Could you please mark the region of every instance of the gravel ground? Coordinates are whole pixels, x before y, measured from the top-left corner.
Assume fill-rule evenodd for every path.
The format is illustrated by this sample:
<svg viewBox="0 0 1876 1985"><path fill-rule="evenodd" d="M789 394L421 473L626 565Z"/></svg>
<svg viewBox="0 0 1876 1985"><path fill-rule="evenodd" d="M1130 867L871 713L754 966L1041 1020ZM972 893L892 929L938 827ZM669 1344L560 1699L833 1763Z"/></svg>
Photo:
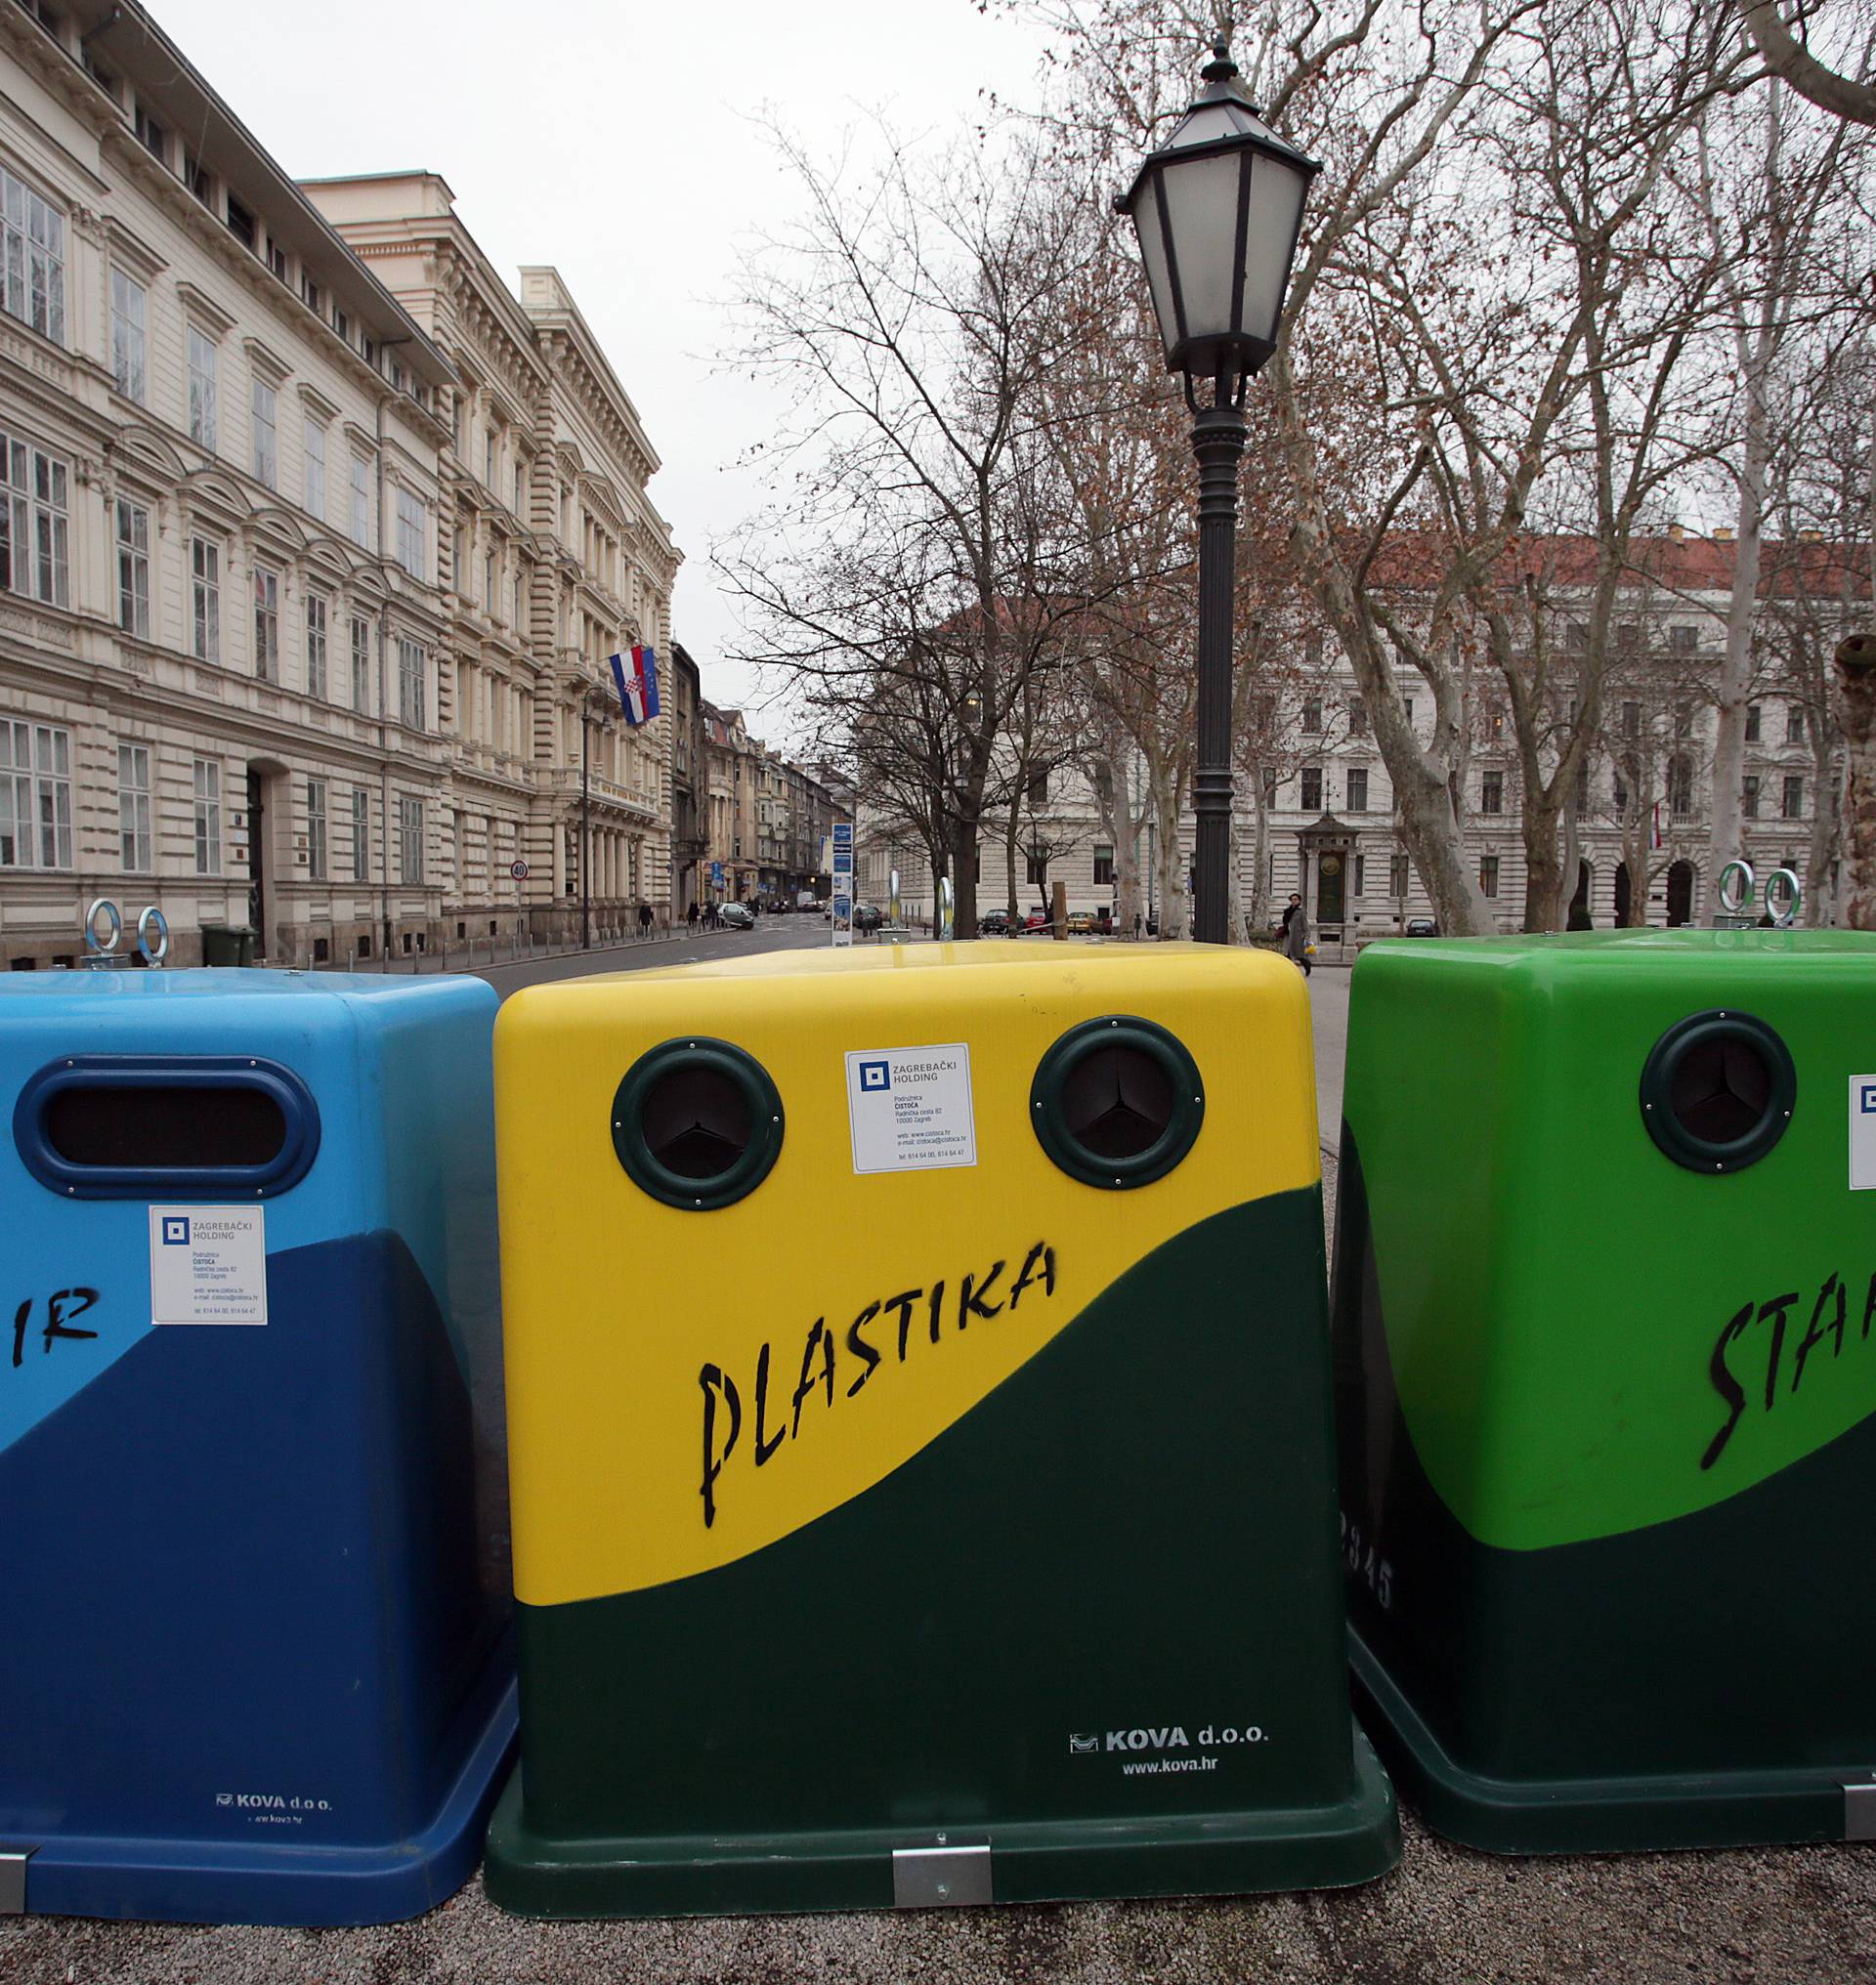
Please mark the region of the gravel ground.
<svg viewBox="0 0 1876 1985"><path fill-rule="evenodd" d="M444 1985L627 1980L672 1985L776 1985L795 1980L860 1985L979 1985L979 1981L1168 1981L1168 1985L1323 1980L1323 1985L1433 1985L1433 1981L1596 1981L1639 1985L1667 1981L1845 1981L1876 1978L1876 1854L1850 1847L1511 1862L1446 1846L1428 1837L1408 1815L1403 1864L1387 1879L1358 1891L1229 1901L1022 1907L1001 1910L628 1923L536 1924L499 1915L483 1897L479 1879L446 1907L412 1923L368 1930L291 1931L11 1920L0 1925L0 1977L13 1985L376 1985L410 1979Z"/></svg>
<svg viewBox="0 0 1876 1985"><path fill-rule="evenodd" d="M1832 1985L1876 1978L1876 1850L1840 1846L1638 1856L1506 1860L1448 1845L1434 1838L1404 1811L1401 1866L1366 1889L1239 1900L1030 1906L999 1910L623 1923L538 1924L504 1916L489 1905L478 1878L447 1906L413 1922L375 1929L324 1931L213 1928L28 1918L0 1920L0 1985L567 1985L644 1980L644 1985L777 1985L796 1980L854 1985L980 1985L989 1980L1186 1985L1512 1985L1512 1981L1727 1985ZM1334 1210L1334 1149L1323 1153L1326 1212Z"/></svg>

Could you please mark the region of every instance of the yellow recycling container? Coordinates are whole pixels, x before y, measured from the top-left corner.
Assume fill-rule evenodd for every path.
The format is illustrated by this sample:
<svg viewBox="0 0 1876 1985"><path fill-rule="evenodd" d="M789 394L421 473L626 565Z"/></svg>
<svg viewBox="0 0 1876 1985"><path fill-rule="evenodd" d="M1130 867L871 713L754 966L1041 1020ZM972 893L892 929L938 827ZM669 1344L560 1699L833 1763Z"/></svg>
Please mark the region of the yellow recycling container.
<svg viewBox="0 0 1876 1985"><path fill-rule="evenodd" d="M524 1755L491 1832L487 1886L500 1904L532 1915L641 1915L1257 1889L1367 1879L1397 1852L1392 1794L1348 1715L1338 1555L1313 1074L1304 985L1288 961L1241 950L982 944L796 952L537 987L508 1001L496 1026L496 1111Z"/></svg>

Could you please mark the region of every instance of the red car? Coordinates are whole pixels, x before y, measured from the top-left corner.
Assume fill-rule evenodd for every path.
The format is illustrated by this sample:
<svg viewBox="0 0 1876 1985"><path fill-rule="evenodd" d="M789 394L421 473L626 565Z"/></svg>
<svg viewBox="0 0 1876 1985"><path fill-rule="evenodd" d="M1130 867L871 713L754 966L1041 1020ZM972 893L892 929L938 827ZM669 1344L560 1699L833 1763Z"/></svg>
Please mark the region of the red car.
<svg viewBox="0 0 1876 1985"><path fill-rule="evenodd" d="M1022 926L1024 934L1046 933L1052 929L1051 920L1046 910L1039 908L1031 910L1027 915Z"/></svg>

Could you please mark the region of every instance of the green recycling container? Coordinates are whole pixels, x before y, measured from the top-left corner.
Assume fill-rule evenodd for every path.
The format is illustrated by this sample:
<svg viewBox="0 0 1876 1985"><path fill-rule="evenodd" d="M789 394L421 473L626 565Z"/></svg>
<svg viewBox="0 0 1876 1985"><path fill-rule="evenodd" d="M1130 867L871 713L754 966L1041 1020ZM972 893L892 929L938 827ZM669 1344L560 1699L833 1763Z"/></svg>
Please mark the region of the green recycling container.
<svg viewBox="0 0 1876 1985"><path fill-rule="evenodd" d="M206 966L233 967L253 965L256 934L250 927L204 924L202 928L202 963Z"/></svg>
<svg viewBox="0 0 1876 1985"><path fill-rule="evenodd" d="M1383 944L1363 951L1352 980L1333 1296L1344 1558L1358 1699L1401 1786L1439 1833L1504 1852L1617 1850L1876 1837L1876 933L1758 929L1650 931Z"/></svg>

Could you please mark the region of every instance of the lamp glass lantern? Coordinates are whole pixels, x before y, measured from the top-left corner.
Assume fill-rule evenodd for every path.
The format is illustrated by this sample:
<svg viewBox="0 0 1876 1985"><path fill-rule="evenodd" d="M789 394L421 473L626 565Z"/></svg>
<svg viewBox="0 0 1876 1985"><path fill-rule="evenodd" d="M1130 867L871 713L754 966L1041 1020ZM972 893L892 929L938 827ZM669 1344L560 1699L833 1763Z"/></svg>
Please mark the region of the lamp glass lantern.
<svg viewBox="0 0 1876 1985"><path fill-rule="evenodd" d="M1247 97L1222 40L1201 73L1206 85L1165 146L1148 156L1130 190L1115 204L1133 220L1170 370L1241 382L1260 367L1273 353L1306 193L1321 165L1276 136Z"/></svg>

